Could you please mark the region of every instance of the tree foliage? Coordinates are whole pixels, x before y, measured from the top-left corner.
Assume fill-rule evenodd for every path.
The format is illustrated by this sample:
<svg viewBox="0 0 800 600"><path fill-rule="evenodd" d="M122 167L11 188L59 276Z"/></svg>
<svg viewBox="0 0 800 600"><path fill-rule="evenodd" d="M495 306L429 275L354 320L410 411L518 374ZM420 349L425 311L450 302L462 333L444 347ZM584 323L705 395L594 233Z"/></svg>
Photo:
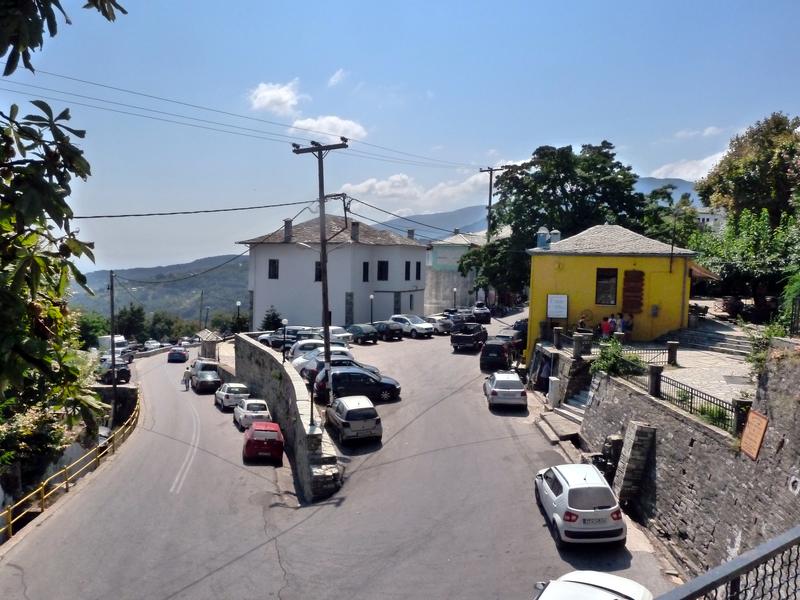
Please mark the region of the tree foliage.
<svg viewBox="0 0 800 600"><path fill-rule="evenodd" d="M78 334L83 349L98 346L98 337L102 335L108 335L110 330L109 321L106 317L96 312L81 313L78 317Z"/></svg>
<svg viewBox="0 0 800 600"><path fill-rule="evenodd" d="M145 312L142 306L131 303L119 310L116 315L115 325L116 333L123 335L127 339L135 339L143 343L147 338L147 328Z"/></svg>
<svg viewBox="0 0 800 600"><path fill-rule="evenodd" d="M275 330L282 327L282 318L280 314L274 306L270 304L270 307L266 310L260 326L261 330L265 331L270 330Z"/></svg>
<svg viewBox="0 0 800 600"><path fill-rule="evenodd" d="M687 247L694 235L700 232L700 227L698 223L697 210L692 206L690 194L683 194L677 202L673 200L672 193L675 188L671 184L652 191L647 197L642 219L643 235L667 243L673 243L678 247Z"/></svg>
<svg viewBox="0 0 800 600"><path fill-rule="evenodd" d="M777 112L747 128L746 132L733 138L725 155L706 177L697 182L696 187L703 201L708 205L723 207L735 216L746 209L759 214L762 209L768 210L771 225L777 226L785 213L793 214L797 211L800 186L800 117L793 117Z"/></svg>

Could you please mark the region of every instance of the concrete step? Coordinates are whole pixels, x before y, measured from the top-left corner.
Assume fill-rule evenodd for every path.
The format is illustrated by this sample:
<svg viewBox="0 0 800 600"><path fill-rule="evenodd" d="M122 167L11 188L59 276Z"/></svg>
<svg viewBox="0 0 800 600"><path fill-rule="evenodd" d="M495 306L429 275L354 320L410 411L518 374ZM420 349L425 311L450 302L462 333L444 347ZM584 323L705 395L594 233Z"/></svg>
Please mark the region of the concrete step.
<svg viewBox="0 0 800 600"><path fill-rule="evenodd" d="M555 432L545 420L540 418L535 421L536 428L537 427L545 438L551 445L555 445L559 443L560 439Z"/></svg>
<svg viewBox="0 0 800 600"><path fill-rule="evenodd" d="M582 419L585 414L585 405L579 404L572 404L569 400L565 403L558 407L569 412L581 418Z"/></svg>
<svg viewBox="0 0 800 600"><path fill-rule="evenodd" d="M699 336L685 336L678 339L679 344L683 345L692 343L697 344L703 344L713 346L718 346L749 351L752 347L751 343L744 341L735 340L711 339Z"/></svg>
<svg viewBox="0 0 800 600"><path fill-rule="evenodd" d="M589 398L588 390L583 390L569 398L566 402L574 406L584 406L588 404Z"/></svg>
<svg viewBox="0 0 800 600"><path fill-rule="evenodd" d="M579 413L572 411L576 410L572 407L568 407L564 405L558 407L553 410L554 413L578 425L579 429L583 421L583 415Z"/></svg>
<svg viewBox="0 0 800 600"><path fill-rule="evenodd" d="M686 348L692 348L716 352L722 353L743 358L749 355L750 352L745 350L740 350L723 347L704 344L692 343L685 343L681 345ZM679 361L680 363L680 356Z"/></svg>
<svg viewBox="0 0 800 600"><path fill-rule="evenodd" d="M554 412L544 413L541 418L550 428L558 438L560 440L578 440L580 432L580 425L574 421Z"/></svg>

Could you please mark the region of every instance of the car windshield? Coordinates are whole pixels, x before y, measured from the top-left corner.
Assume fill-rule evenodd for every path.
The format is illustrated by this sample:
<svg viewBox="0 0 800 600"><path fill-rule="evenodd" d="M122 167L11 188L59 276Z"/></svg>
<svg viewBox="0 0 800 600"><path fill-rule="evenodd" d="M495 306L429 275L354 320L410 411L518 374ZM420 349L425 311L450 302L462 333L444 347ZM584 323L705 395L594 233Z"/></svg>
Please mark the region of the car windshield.
<svg viewBox="0 0 800 600"><path fill-rule="evenodd" d="M503 390L522 390L523 388L522 384L520 380L514 380L502 379L495 382L495 388Z"/></svg>
<svg viewBox="0 0 800 600"><path fill-rule="evenodd" d="M270 440L278 440L278 432L270 430L255 430L252 434L253 439L261 441Z"/></svg>
<svg viewBox="0 0 800 600"><path fill-rule="evenodd" d="M499 356L502 352L502 348L499 346L487 346L489 345L485 346L484 345L483 354L491 356Z"/></svg>
<svg viewBox="0 0 800 600"><path fill-rule="evenodd" d="M363 420L374 419L378 417L377 413L375 409L370 407L362 408L348 410L346 418L349 421L359 421Z"/></svg>
<svg viewBox="0 0 800 600"><path fill-rule="evenodd" d="M606 487L595 486L597 487L585 487L572 489L569 491L568 502L569 507L578 510L592 510L607 509L613 507L617 503L612 491Z"/></svg>
<svg viewBox="0 0 800 600"><path fill-rule="evenodd" d="M418 324L425 323L425 321L419 317L415 315L411 315L407 317L411 324Z"/></svg>
<svg viewBox="0 0 800 600"><path fill-rule="evenodd" d="M247 403L246 408L247 411L256 412L262 412L267 410L266 404L262 403Z"/></svg>
<svg viewBox="0 0 800 600"><path fill-rule="evenodd" d="M486 307L485 303L481 301L475 303L475 308L481 308L481 309Z"/></svg>
<svg viewBox="0 0 800 600"><path fill-rule="evenodd" d="M219 378L216 372L217 371L202 371L197 374L198 379L205 379L210 380L217 379Z"/></svg>
<svg viewBox="0 0 800 600"><path fill-rule="evenodd" d="M203 363L200 368L201 371L216 371L217 369L217 365L208 363Z"/></svg>

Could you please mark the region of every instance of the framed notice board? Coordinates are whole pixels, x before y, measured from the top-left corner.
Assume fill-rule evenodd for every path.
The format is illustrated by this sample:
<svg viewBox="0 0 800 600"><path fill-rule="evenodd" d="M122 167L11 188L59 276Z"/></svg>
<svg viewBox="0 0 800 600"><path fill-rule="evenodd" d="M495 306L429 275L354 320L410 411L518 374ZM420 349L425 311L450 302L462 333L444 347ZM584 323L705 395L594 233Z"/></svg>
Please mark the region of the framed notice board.
<svg viewBox="0 0 800 600"><path fill-rule="evenodd" d="M547 299L547 318L552 319L567 319L568 315L568 296L563 294L548 294Z"/></svg>
<svg viewBox="0 0 800 600"><path fill-rule="evenodd" d="M749 410L747 421L741 440L741 451L751 459L756 460L758 456L768 424L768 418L764 415L753 410Z"/></svg>

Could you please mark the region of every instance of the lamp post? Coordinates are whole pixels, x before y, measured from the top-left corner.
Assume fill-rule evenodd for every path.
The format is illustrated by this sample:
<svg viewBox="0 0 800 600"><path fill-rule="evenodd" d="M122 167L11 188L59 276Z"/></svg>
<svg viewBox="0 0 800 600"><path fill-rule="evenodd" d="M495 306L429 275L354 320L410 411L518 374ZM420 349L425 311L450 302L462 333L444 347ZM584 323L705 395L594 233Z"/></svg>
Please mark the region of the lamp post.
<svg viewBox="0 0 800 600"><path fill-rule="evenodd" d="M456 307L456 299L457 289L455 286L453 289L453 308L455 311Z"/></svg>
<svg viewBox="0 0 800 600"><path fill-rule="evenodd" d="M237 300L236 303L237 312L236 321L236 333L238 333L240 328L240 313L241 301Z"/></svg>
<svg viewBox="0 0 800 600"><path fill-rule="evenodd" d="M284 318L281 322L283 326L283 332L282 355L282 362L285 363L286 343L286 327L288 323L288 319Z"/></svg>
<svg viewBox="0 0 800 600"><path fill-rule="evenodd" d="M204 328L207 328L208 324L208 320L209 316L210 306L206 306L205 309L205 315L204 324Z"/></svg>
<svg viewBox="0 0 800 600"><path fill-rule="evenodd" d="M373 308L374 294L370 294L369 296L370 302L370 323L374 325L373 312Z"/></svg>

